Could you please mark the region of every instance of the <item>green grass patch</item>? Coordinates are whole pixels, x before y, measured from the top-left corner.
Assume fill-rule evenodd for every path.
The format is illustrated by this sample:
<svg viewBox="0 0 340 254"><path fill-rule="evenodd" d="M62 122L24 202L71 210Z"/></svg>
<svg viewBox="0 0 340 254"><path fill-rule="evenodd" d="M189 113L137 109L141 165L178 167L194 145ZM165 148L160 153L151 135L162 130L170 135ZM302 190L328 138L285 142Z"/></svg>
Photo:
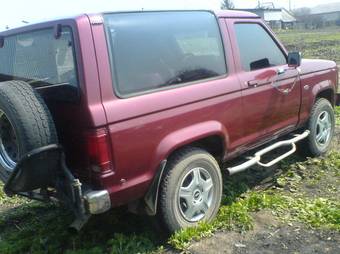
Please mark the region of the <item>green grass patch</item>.
<svg viewBox="0 0 340 254"><path fill-rule="evenodd" d="M19 253L66 253L70 254L85 253L97 254L102 253L113 253L117 254L134 253L158 253L162 248L162 244L163 240L161 234L154 230L150 221L134 215L128 214L124 211L116 210L112 212L92 219L86 227L78 234L69 232L67 229L74 217L68 211L54 205L43 204L38 202L32 202L12 209L1 216L0 223L0 253L12 254Z"/></svg>
<svg viewBox="0 0 340 254"><path fill-rule="evenodd" d="M30 201L28 199L22 198L18 196L9 197L2 191L4 186L2 182L0 180L0 206L4 207L8 207L24 203L30 203Z"/></svg>
<svg viewBox="0 0 340 254"><path fill-rule="evenodd" d="M293 219L304 222L309 225L315 228L319 228L332 229L340 232L340 203L333 201L327 199L319 198L312 200L301 198L290 197L287 203L289 204L289 211Z"/></svg>
<svg viewBox="0 0 340 254"><path fill-rule="evenodd" d="M340 106L336 107L335 106L335 111L336 121L336 125L340 125Z"/></svg>

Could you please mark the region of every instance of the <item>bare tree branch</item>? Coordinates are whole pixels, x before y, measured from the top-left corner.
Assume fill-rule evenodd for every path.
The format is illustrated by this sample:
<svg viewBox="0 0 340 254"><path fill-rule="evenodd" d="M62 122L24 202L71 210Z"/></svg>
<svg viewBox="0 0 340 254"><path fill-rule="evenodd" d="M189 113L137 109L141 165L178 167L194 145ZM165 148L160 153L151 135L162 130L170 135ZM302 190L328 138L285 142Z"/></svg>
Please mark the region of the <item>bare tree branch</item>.
<svg viewBox="0 0 340 254"><path fill-rule="evenodd" d="M235 8L234 4L232 0L223 0L221 4L221 9L233 9Z"/></svg>

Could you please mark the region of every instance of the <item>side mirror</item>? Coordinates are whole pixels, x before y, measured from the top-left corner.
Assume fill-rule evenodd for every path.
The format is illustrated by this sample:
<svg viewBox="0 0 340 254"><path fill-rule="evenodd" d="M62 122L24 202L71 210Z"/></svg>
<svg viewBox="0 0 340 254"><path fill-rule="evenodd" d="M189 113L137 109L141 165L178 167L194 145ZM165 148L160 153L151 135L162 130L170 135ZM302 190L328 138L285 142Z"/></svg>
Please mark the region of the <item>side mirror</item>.
<svg viewBox="0 0 340 254"><path fill-rule="evenodd" d="M291 67L297 68L298 67L301 65L301 58L302 60L301 52L290 52L288 55L288 66Z"/></svg>

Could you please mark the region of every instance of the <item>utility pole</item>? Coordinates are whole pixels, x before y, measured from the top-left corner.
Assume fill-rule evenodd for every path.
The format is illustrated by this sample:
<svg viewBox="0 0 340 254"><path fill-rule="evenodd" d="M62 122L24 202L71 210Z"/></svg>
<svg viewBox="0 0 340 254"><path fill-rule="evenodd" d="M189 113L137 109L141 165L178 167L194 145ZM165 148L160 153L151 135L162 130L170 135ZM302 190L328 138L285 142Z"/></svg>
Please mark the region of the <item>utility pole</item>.
<svg viewBox="0 0 340 254"><path fill-rule="evenodd" d="M292 10L291 5L291 0L289 0L289 11L291 11Z"/></svg>

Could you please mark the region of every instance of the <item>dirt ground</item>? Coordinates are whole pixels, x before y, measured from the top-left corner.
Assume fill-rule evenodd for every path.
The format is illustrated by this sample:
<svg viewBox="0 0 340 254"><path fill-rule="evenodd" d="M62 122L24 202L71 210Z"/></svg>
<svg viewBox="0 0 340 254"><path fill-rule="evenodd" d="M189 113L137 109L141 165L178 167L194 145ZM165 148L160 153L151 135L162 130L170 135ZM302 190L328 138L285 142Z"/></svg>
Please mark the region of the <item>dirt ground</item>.
<svg viewBox="0 0 340 254"><path fill-rule="evenodd" d="M191 247L190 252L194 254L215 254L219 253L234 254L244 254L248 253L255 254L272 254L299 253L303 254L320 253L332 253L336 254L340 253L340 234L329 231L315 230L311 230L300 224L294 224L286 225L276 220L269 211L263 211L256 213L253 217L255 222L254 229L243 234L232 232L218 232L214 237L197 242Z"/></svg>
<svg viewBox="0 0 340 254"><path fill-rule="evenodd" d="M301 223L285 223L280 221L269 211L260 211L253 214L254 225L254 229L243 233L231 232L229 231L216 233L213 237L196 242L190 247L188 252L194 254L215 254L219 253L234 254L264 254L291 253L308 254L315 253L319 254L323 253L336 254L340 254L340 233L335 231L318 229L312 229ZM326 174L315 184L311 184L308 177L301 180L295 190L301 193L305 196L314 197L332 197L339 200L340 194L339 178ZM333 149L339 151L340 149L340 127L337 127L335 137L333 143ZM318 170L318 168L309 168L306 170ZM291 188L287 188L286 192L291 192ZM267 178L265 182L272 182ZM333 188L326 188L329 186L333 186ZM280 171L279 167L275 170Z"/></svg>

